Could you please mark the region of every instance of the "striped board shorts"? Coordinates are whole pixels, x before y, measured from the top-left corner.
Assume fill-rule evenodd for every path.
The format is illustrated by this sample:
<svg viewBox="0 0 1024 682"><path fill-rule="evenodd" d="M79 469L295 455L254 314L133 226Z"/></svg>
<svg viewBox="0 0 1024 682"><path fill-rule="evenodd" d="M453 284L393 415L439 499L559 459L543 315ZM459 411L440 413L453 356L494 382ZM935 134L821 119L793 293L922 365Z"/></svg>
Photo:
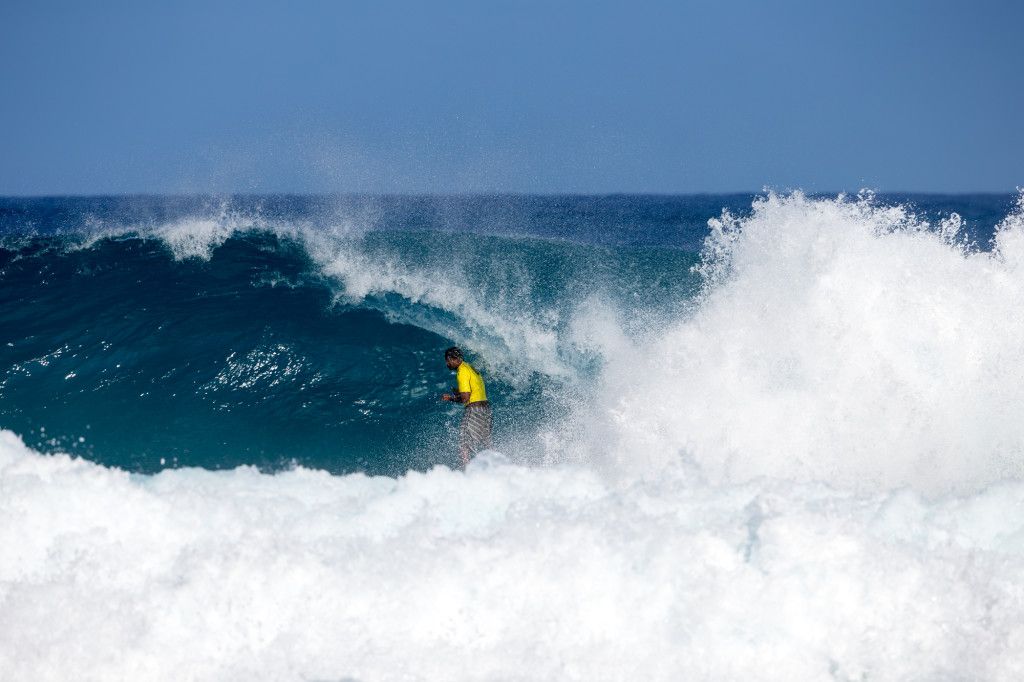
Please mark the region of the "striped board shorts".
<svg viewBox="0 0 1024 682"><path fill-rule="evenodd" d="M459 438L460 451L467 451L472 455L491 446L492 418L492 411L488 401L479 401L466 405L460 427Z"/></svg>

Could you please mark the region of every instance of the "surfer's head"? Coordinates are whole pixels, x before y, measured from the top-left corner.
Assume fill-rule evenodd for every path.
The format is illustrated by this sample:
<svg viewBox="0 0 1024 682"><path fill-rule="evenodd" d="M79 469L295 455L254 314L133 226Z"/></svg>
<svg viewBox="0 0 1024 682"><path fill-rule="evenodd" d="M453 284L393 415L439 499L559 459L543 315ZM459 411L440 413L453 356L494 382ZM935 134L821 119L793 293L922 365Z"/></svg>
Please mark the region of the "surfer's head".
<svg viewBox="0 0 1024 682"><path fill-rule="evenodd" d="M451 371L457 369L463 360L463 354L460 348L456 347L451 347L446 350L444 355L447 366Z"/></svg>

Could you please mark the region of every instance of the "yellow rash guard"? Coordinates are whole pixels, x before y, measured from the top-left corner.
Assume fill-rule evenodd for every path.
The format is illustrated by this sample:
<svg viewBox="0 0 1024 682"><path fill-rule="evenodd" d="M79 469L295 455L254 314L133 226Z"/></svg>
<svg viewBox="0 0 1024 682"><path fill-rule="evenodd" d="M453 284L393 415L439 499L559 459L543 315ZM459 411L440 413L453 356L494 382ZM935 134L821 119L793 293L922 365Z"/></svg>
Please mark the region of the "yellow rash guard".
<svg viewBox="0 0 1024 682"><path fill-rule="evenodd" d="M470 404L487 400L486 392L484 382L478 372L470 365L464 361L459 366L456 373L458 393L470 393L467 404Z"/></svg>

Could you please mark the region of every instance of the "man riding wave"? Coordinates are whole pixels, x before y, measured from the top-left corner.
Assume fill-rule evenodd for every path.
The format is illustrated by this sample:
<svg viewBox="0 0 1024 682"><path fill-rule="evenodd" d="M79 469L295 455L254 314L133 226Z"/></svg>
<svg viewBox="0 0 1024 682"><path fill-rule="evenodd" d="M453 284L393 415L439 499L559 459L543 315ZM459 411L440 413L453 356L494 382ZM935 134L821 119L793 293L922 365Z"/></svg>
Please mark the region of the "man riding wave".
<svg viewBox="0 0 1024 682"><path fill-rule="evenodd" d="M446 393L441 396L442 401L462 403L465 408L459 431L459 456L464 469L471 457L482 450L491 447L492 413L482 376L464 359L461 349L457 347L451 347L446 350L444 355L447 367L456 372L457 384L453 393Z"/></svg>

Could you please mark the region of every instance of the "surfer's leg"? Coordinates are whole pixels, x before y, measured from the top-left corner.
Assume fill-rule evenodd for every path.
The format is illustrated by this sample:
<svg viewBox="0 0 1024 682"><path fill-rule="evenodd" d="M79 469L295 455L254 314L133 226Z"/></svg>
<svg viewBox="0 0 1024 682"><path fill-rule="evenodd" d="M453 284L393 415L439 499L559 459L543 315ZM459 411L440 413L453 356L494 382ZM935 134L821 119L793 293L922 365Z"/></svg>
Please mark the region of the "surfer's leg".
<svg viewBox="0 0 1024 682"><path fill-rule="evenodd" d="M460 427L460 456L464 468L468 463L470 457L478 452L491 446L492 414L489 405L471 405L466 408L463 417Z"/></svg>
<svg viewBox="0 0 1024 682"><path fill-rule="evenodd" d="M472 453L471 448L470 415L469 410L465 410L460 424L459 435L459 455L462 468L465 469L469 462Z"/></svg>
<svg viewBox="0 0 1024 682"><path fill-rule="evenodd" d="M492 434L493 422L492 411L489 405L480 409L479 430L479 434L480 450L492 447Z"/></svg>

